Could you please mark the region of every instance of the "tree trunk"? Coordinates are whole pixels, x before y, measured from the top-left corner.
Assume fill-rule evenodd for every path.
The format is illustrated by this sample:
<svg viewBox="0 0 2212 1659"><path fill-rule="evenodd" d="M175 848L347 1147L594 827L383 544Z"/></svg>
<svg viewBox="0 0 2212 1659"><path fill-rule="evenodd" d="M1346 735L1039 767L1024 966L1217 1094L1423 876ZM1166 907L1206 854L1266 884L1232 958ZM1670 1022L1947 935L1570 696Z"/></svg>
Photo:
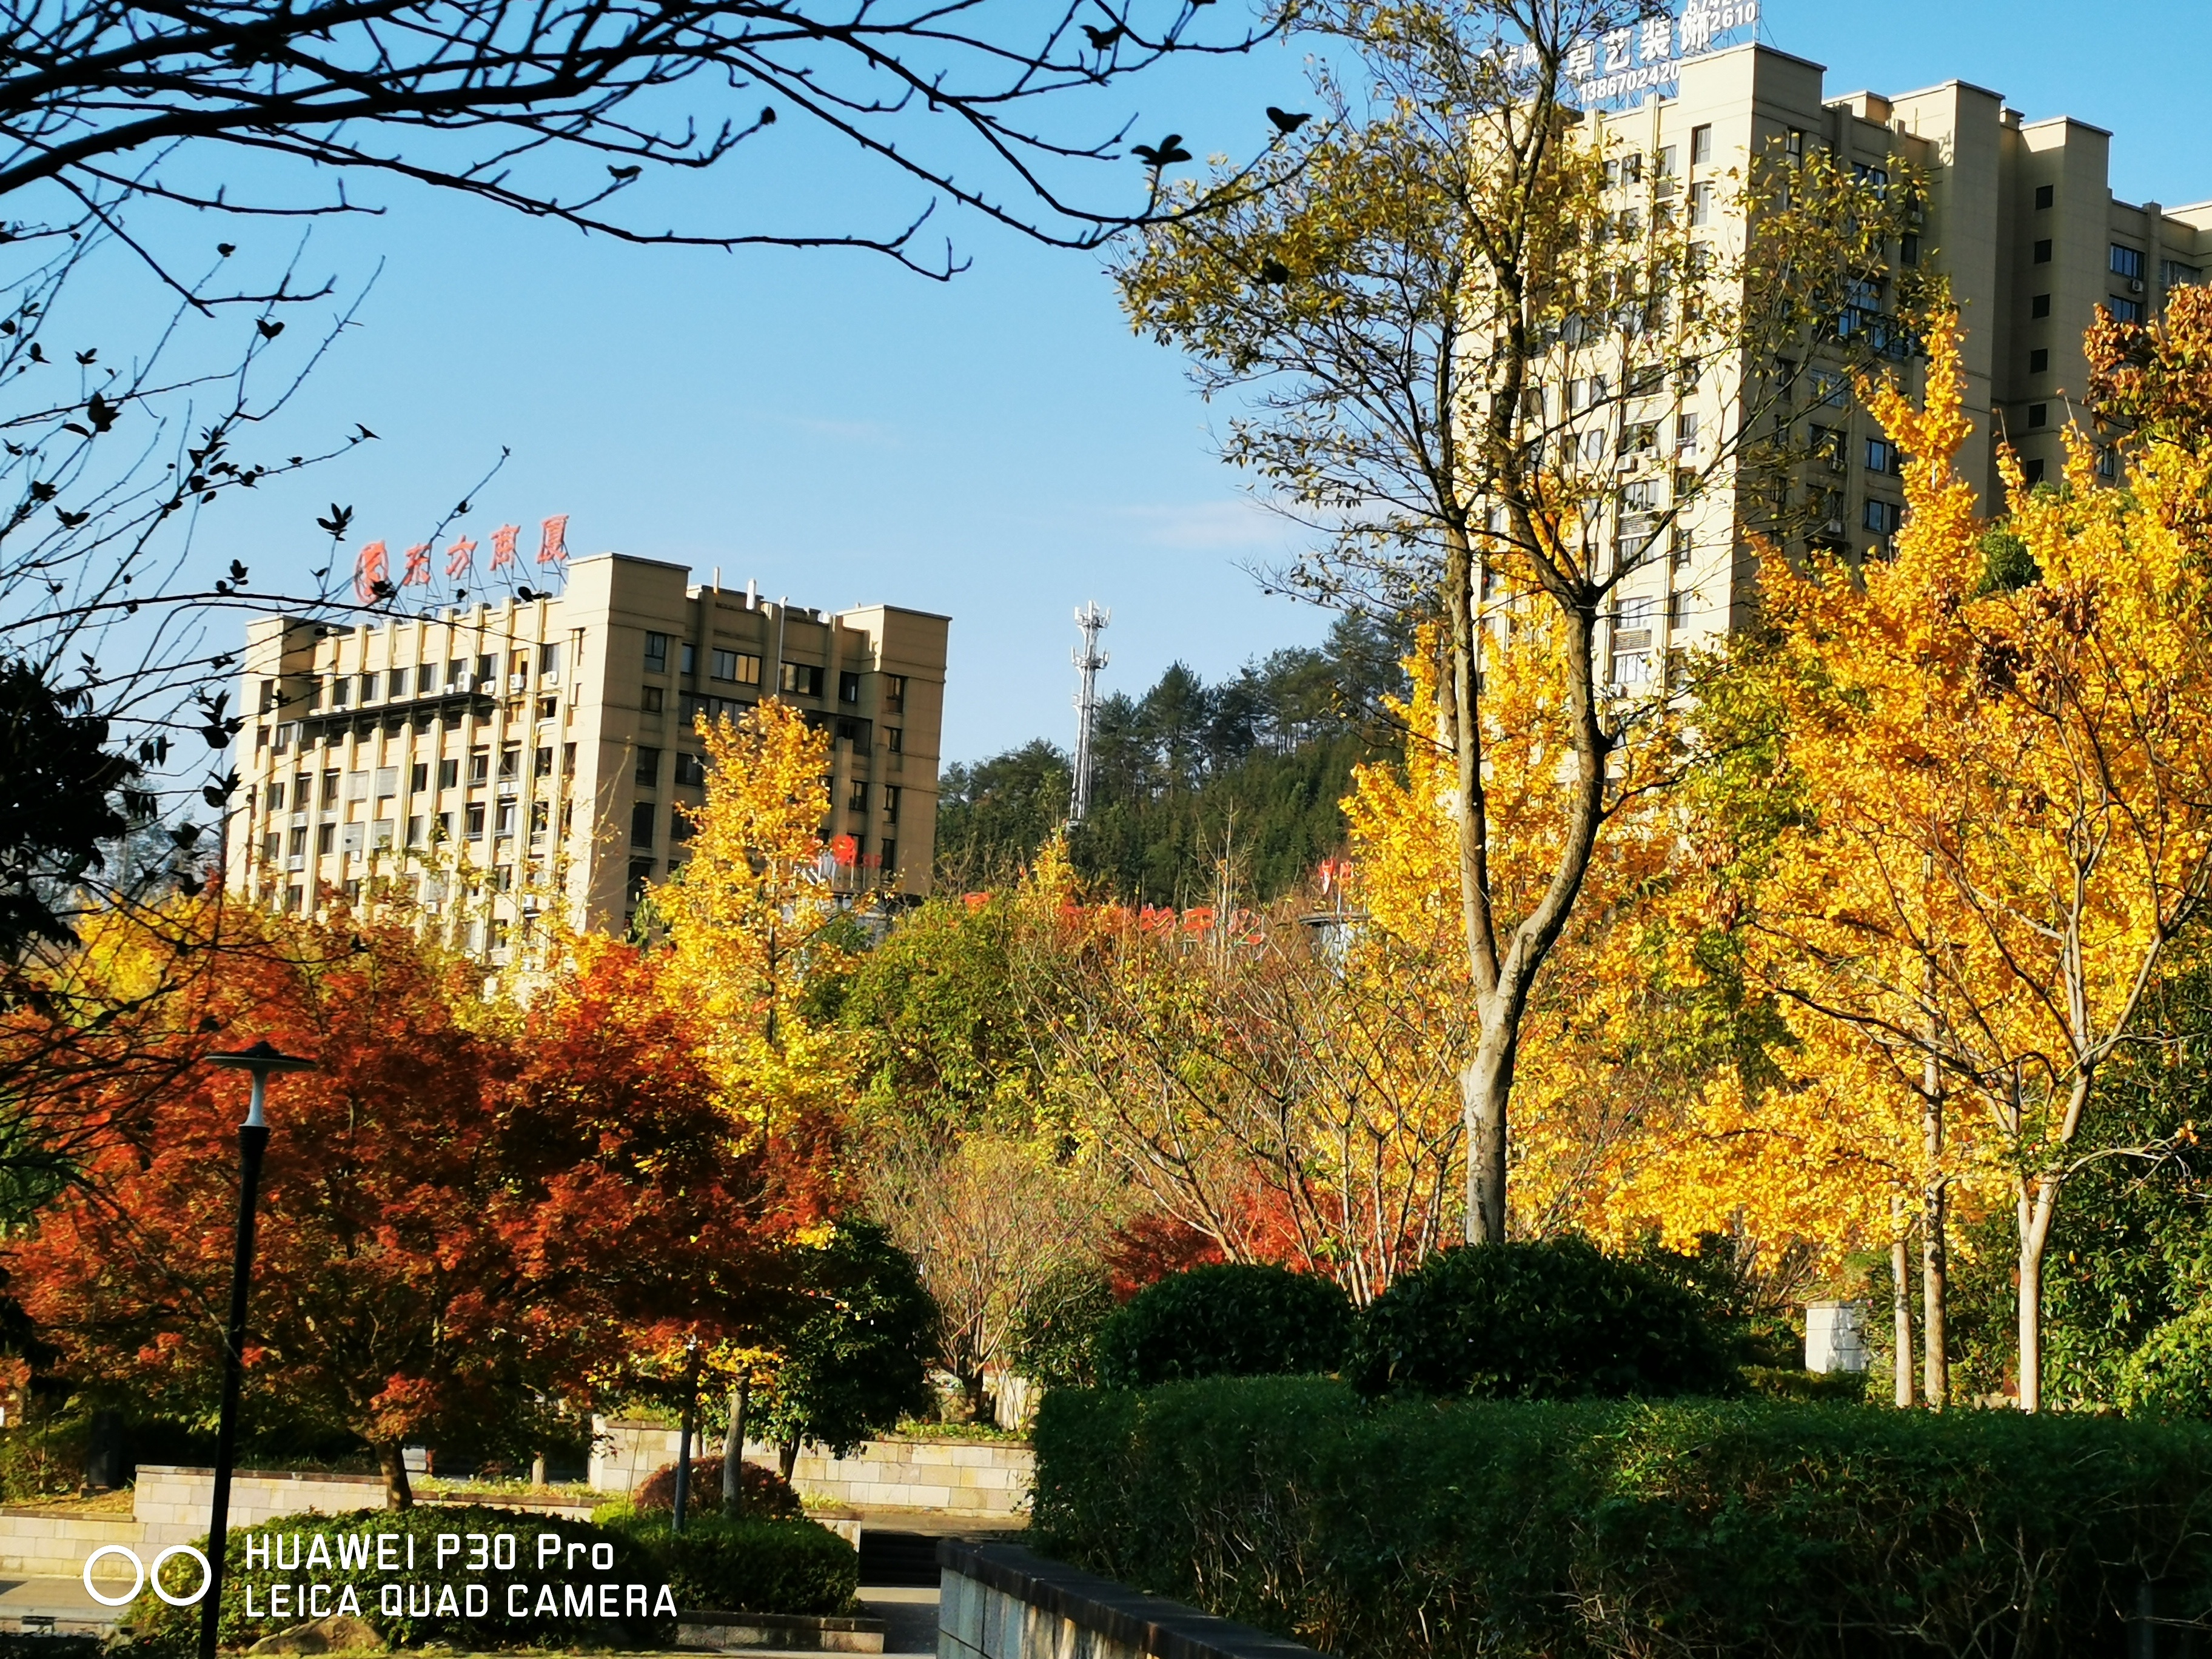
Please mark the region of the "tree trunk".
<svg viewBox="0 0 2212 1659"><path fill-rule="evenodd" d="M963 1407L969 1423L982 1424L994 1421L994 1415L984 1372L980 1366L970 1372L963 1371L959 1378L963 1397Z"/></svg>
<svg viewBox="0 0 2212 1659"><path fill-rule="evenodd" d="M1930 1051L1923 1055L1923 1158L1927 1183L1923 1200L1923 1337L1924 1350L1924 1395L1930 1408L1941 1411L1948 1404L1948 1182L1942 1169L1946 1128L1946 1103L1940 1063L1932 1049L1935 1034L1931 1011ZM1935 1006L1935 975L1932 961L1928 973L1930 1011Z"/></svg>
<svg viewBox="0 0 2212 1659"><path fill-rule="evenodd" d="M379 1449L380 1468L383 1476L386 1509L403 1510L413 1508L414 1499L405 1466L404 1450L397 1440L380 1443Z"/></svg>
<svg viewBox="0 0 2212 1659"><path fill-rule="evenodd" d="M1893 1353L1893 1401L1899 1409L1911 1409L1914 1404L1913 1334L1908 1289L1909 1272L1908 1223L1902 1195L1892 1196L1892 1241Z"/></svg>
<svg viewBox="0 0 2212 1659"><path fill-rule="evenodd" d="M747 1419L750 1402L750 1376L746 1376L731 1392L729 1422L725 1440L722 1479L723 1505L726 1515L734 1518L742 1516L744 1505L742 1474Z"/></svg>
<svg viewBox="0 0 2212 1659"><path fill-rule="evenodd" d="M1503 1243L1507 1237L1506 1213L1509 1106L1517 1054L1519 1023L1514 1012L1492 1013L1493 1007L1505 1000L1503 991L1482 1000L1476 1054L1459 1075L1468 1150L1466 1237L1468 1243Z"/></svg>
<svg viewBox="0 0 2212 1659"><path fill-rule="evenodd" d="M2042 1403L2042 1289L2044 1257L2058 1188L2057 1180L2046 1175L2032 1182L2023 1178L2018 1182L2016 1200L2019 1237L2017 1311L2018 1370L2017 1405L2023 1413L2039 1413Z"/></svg>
<svg viewBox="0 0 2212 1659"><path fill-rule="evenodd" d="M1923 1338L1924 1352L1924 1395L1930 1407L1940 1411L1948 1405L1948 1310L1947 1182L1940 1176L1931 1182L1924 1195L1923 1222Z"/></svg>
<svg viewBox="0 0 2212 1659"><path fill-rule="evenodd" d="M781 1449L780 1461L782 1477L787 1484L792 1480L800 1448L799 1439L794 1437L783 1443Z"/></svg>

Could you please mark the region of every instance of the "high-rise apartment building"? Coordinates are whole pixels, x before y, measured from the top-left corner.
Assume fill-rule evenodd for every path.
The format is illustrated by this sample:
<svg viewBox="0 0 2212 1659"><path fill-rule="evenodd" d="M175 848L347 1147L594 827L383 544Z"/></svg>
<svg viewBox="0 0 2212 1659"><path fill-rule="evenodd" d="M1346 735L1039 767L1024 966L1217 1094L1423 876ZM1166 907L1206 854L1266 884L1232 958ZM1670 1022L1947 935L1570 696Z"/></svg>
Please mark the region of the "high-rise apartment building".
<svg viewBox="0 0 2212 1659"><path fill-rule="evenodd" d="M1624 205L1657 222L1664 214L1684 216L1693 234L1727 237L1730 183L1759 157L1798 155L1817 143L1863 178L1880 181L1912 169L1928 183L1920 225L1893 249L1893 270L1924 263L1946 275L1961 314L1967 410L1975 429L1959 465L1990 512L2001 504L1996 439L2011 442L2032 481L2057 477L2065 462L2062 437L2087 376L2081 341L2100 304L2124 319L2154 316L2174 287L2199 282L2212 265L2212 203L2172 208L2116 201L2108 185L2109 132L2066 117L2029 121L1996 94L1959 81L1912 93L1827 94L1821 66L1760 45L1680 59L1672 94L1596 114ZM1650 678L1665 652L1742 625L1756 586L1756 562L1743 529L1747 485L1717 478L1685 510L1671 556L1650 560L1623 580L1608 640L1617 683ZM1854 397L1847 375L1805 363L1788 410L1796 445L1816 454L1799 484L1819 506L1808 539L1863 554L1881 550L1902 517L1901 458ZM1715 374L1688 396L1618 405L1623 429L1660 430L1694 458L1700 432L1728 439L1743 422L1742 393ZM1890 280L1863 283L1846 326L1881 327L1894 298ZM1561 388L1564 408L1575 407L1573 387Z"/></svg>
<svg viewBox="0 0 2212 1659"><path fill-rule="evenodd" d="M641 885L681 866L689 826L676 808L703 799L705 772L696 716L738 715L765 696L781 696L832 738L827 836L841 839L824 878L851 890L925 896L931 878L948 619L882 605L831 614L690 581L684 567L608 553L573 564L562 595L342 627L278 616L252 622L243 655L238 809L229 820L226 867L233 890L286 911L311 908L329 891L357 896L380 880L399 883L464 945L495 962L538 916L561 908L574 925L599 929L627 926Z"/></svg>

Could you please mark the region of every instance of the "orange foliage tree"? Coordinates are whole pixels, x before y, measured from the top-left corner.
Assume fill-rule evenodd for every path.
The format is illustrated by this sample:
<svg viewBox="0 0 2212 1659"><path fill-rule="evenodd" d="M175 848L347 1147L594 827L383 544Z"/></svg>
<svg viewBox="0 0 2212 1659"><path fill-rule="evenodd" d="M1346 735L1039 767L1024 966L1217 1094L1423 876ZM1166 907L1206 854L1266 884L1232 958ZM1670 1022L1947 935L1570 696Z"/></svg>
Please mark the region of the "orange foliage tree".
<svg viewBox="0 0 2212 1659"><path fill-rule="evenodd" d="M536 1401L582 1392L670 1320L743 1322L775 1291L769 1253L793 1209L790 1194L732 1138L711 1080L688 1053L679 1023L623 946L603 945L525 1011L485 1003L479 970L422 942L401 921L320 926L271 920L261 945L189 1000L172 999L158 1042L178 1064L177 1084L110 1135L70 1189L5 1254L12 1289L76 1380L187 1420L210 1415L216 1394L233 1209L239 1084L192 1061L264 1038L320 1066L273 1089L245 1397L251 1425L357 1436L378 1451L393 1504L411 1501L399 1448L418 1436L511 1455L543 1442Z"/></svg>

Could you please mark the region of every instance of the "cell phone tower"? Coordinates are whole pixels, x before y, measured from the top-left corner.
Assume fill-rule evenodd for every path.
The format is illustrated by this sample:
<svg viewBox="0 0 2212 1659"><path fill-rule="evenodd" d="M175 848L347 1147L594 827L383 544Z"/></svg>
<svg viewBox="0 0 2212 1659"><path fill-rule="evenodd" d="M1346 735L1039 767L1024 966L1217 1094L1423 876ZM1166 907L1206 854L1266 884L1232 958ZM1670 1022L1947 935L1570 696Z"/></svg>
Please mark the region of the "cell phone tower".
<svg viewBox="0 0 2212 1659"><path fill-rule="evenodd" d="M1080 684L1073 702L1079 714L1069 824L1083 823L1090 807L1097 672L1108 665L1110 658L1098 648L1098 636L1110 623L1110 612L1089 601L1073 614L1084 642L1073 654L1073 662L1080 672Z"/></svg>

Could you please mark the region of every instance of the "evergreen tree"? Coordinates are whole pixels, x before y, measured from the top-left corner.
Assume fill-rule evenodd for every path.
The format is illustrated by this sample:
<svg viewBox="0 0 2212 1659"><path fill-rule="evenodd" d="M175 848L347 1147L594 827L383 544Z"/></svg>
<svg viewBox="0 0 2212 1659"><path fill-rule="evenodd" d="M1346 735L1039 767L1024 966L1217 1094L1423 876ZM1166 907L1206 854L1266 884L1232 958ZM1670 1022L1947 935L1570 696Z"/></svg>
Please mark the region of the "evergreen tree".
<svg viewBox="0 0 2212 1659"><path fill-rule="evenodd" d="M1337 803L1349 789L1352 767L1395 750L1384 698L1401 692L1408 634L1403 624L1349 613L1338 617L1322 647L1278 649L1215 685L1178 661L1139 698L1116 692L1100 700L1094 729L1091 813L1070 837L1070 854L1080 873L1129 901L1180 905L1206 902L1218 890L1224 861L1241 896L1265 901L1294 887L1343 842L1344 823ZM937 872L940 884L969 890L1006 879L1067 817L1073 765L1066 751L1042 738L983 762L947 768L940 795Z"/></svg>

